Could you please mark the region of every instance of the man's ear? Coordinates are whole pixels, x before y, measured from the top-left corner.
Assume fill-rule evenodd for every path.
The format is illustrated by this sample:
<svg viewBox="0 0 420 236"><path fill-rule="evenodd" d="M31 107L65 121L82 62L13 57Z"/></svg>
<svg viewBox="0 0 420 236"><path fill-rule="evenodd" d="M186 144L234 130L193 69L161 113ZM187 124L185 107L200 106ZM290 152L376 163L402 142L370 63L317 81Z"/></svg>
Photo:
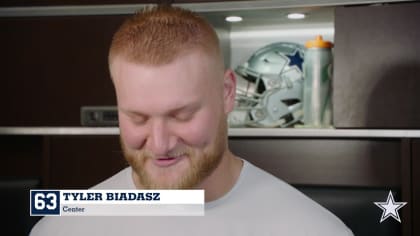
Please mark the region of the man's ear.
<svg viewBox="0 0 420 236"><path fill-rule="evenodd" d="M235 104L236 88L236 77L234 73L231 69L227 69L224 74L224 83L223 81L224 89L224 110L225 114L227 114L233 110Z"/></svg>

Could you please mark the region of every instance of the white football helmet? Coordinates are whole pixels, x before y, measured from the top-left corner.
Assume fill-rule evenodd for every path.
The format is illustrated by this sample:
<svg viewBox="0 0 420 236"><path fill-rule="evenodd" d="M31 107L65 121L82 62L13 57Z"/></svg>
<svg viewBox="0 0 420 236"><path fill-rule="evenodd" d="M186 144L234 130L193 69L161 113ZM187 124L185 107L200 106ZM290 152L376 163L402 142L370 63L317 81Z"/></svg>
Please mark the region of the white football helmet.
<svg viewBox="0 0 420 236"><path fill-rule="evenodd" d="M239 75L246 80L246 86L241 87L238 82L235 110L230 113L228 121L231 127L241 127L245 126L262 127L289 127L302 121L303 116L302 105L303 81L302 65L304 53L304 46L295 43L277 42L266 46L256 51L244 64L237 67L235 71Z"/></svg>

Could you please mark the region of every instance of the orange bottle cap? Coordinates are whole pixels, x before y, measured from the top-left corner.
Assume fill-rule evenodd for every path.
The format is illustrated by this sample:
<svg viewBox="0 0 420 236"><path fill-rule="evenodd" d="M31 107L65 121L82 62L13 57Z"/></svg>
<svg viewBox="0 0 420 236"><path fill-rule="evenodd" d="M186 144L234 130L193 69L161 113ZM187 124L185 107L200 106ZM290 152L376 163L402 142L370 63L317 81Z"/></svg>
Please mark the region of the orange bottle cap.
<svg viewBox="0 0 420 236"><path fill-rule="evenodd" d="M305 43L305 47L308 48L332 48L334 44L329 41L324 41L321 35L317 35L315 39L316 40L310 40Z"/></svg>

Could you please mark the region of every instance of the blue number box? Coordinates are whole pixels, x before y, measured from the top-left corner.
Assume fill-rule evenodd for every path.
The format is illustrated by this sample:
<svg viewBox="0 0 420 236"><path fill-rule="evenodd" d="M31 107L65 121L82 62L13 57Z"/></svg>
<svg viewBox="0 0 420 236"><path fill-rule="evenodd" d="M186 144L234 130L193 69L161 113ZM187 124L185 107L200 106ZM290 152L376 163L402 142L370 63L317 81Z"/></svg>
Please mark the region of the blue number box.
<svg viewBox="0 0 420 236"><path fill-rule="evenodd" d="M30 193L30 215L33 216L58 215L61 215L60 208L60 191L54 190L31 190Z"/></svg>

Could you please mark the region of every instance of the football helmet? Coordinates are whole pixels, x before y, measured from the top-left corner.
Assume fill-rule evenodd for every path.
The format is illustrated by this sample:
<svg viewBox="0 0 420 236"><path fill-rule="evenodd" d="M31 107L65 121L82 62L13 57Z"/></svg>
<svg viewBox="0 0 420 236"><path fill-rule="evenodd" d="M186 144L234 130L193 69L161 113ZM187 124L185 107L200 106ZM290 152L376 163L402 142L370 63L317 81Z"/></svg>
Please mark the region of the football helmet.
<svg viewBox="0 0 420 236"><path fill-rule="evenodd" d="M243 65L239 65L234 71L245 80L238 83L235 108L230 114L228 120L230 127L236 127L250 126L255 127L289 127L301 122L303 117L302 103L303 81L302 65L304 54L304 46L295 43L283 42L277 42L258 49Z"/></svg>

